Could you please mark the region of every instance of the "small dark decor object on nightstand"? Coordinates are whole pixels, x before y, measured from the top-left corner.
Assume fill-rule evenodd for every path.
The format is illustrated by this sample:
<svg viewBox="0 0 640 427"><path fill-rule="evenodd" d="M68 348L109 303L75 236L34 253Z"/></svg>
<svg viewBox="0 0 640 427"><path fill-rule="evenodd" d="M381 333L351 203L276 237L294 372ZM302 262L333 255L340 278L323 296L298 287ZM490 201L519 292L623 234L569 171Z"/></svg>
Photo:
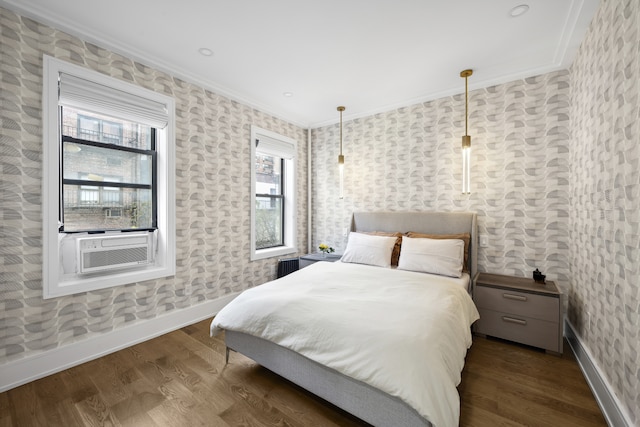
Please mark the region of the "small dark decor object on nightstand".
<svg viewBox="0 0 640 427"><path fill-rule="evenodd" d="M546 275L543 275L537 268L535 269L537 270L533 271L533 277L534 281L540 283L544 284Z"/></svg>

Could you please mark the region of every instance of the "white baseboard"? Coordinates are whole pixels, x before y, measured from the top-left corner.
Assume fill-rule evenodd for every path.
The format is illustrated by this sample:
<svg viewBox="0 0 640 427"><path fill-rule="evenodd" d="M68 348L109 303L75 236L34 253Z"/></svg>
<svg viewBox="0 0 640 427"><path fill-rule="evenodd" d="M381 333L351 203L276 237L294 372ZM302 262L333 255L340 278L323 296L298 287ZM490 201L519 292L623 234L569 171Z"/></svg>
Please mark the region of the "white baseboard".
<svg viewBox="0 0 640 427"><path fill-rule="evenodd" d="M629 427L633 426L621 403L614 394L610 385L588 349L582 342L571 323L565 318L565 336L574 355L598 403L609 426L614 427Z"/></svg>
<svg viewBox="0 0 640 427"><path fill-rule="evenodd" d="M235 293L217 299L141 322L94 337L0 365L0 393L13 388L111 353L192 324L213 316L219 312L224 306L239 294Z"/></svg>

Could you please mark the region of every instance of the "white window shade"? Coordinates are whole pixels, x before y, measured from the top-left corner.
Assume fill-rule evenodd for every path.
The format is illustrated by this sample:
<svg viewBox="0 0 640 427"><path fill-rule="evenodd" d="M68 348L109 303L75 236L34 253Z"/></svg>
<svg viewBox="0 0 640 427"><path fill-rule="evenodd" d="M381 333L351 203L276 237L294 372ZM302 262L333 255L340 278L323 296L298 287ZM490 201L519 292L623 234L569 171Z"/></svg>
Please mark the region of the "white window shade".
<svg viewBox="0 0 640 427"><path fill-rule="evenodd" d="M295 145L284 141L275 139L262 135L258 135L256 142L256 152L264 155L268 155L285 159L291 159L295 158Z"/></svg>
<svg viewBox="0 0 640 427"><path fill-rule="evenodd" d="M146 98L97 83L69 74L60 72L59 77L59 104L65 106L118 118L147 125L159 129L166 128L168 121L168 110L166 105Z"/></svg>

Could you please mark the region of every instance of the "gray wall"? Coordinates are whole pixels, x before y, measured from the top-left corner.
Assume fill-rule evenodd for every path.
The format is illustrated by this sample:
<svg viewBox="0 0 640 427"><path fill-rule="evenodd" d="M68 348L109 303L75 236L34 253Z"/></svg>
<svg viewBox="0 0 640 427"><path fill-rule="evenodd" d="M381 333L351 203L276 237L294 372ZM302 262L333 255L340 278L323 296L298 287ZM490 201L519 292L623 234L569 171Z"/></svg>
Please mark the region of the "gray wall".
<svg viewBox="0 0 640 427"><path fill-rule="evenodd" d="M607 0L602 2L571 68L571 112L570 177L570 263L569 318L605 376L613 386L616 397L624 404L634 426L640 424L640 171L640 1Z"/></svg>
<svg viewBox="0 0 640 427"><path fill-rule="evenodd" d="M160 72L8 11L0 8L2 67L0 159L0 332L0 363L14 360L188 307L262 283L273 278L271 270L277 259L250 262L250 207L253 199L250 193L250 125L256 125L298 140L298 244L302 251L307 249L307 136L305 130L266 114ZM171 96L176 100L176 123L177 273L174 277L48 300L42 300L42 272L41 179L42 157L41 106L43 53L72 62ZM184 287L190 288L191 294L185 296Z"/></svg>

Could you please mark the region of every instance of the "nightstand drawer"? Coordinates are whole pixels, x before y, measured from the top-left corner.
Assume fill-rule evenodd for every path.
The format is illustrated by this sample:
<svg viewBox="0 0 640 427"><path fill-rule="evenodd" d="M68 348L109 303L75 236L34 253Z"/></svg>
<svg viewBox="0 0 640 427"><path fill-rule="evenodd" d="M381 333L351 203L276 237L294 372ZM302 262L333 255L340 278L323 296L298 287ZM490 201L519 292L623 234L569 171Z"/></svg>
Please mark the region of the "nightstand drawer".
<svg viewBox="0 0 640 427"><path fill-rule="evenodd" d="M476 332L480 334L494 336L560 353L563 351L559 348L559 328L557 322L552 322L489 310L479 310L480 314L480 318L476 324Z"/></svg>
<svg viewBox="0 0 640 427"><path fill-rule="evenodd" d="M475 289L475 302L478 308L510 313L516 313L520 316L535 319L558 323L559 313L559 298L535 294L509 289L503 289L477 285Z"/></svg>

